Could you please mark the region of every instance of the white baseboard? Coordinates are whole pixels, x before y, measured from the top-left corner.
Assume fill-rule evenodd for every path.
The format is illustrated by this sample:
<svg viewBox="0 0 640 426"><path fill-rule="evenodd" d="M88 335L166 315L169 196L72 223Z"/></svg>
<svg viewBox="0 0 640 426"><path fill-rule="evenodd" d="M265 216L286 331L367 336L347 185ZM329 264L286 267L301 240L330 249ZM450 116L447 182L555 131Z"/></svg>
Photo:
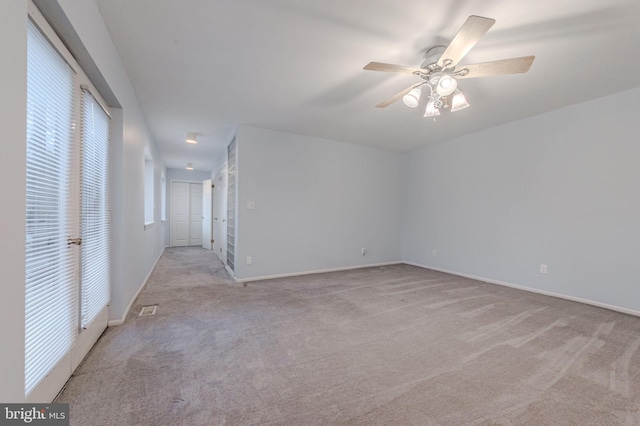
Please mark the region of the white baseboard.
<svg viewBox="0 0 640 426"><path fill-rule="evenodd" d="M533 293L549 296L590 305L640 317L640 311L634 310L613 305L606 304L588 299L581 298L568 295L534 288L510 283L478 276L448 270L440 268L433 267L412 262L404 261L405 264L418 267L472 279L489 283L521 290Z"/></svg>
<svg viewBox="0 0 640 426"><path fill-rule="evenodd" d="M122 317L118 319L113 320L109 320L107 324L109 327L123 325L125 322L129 312L139 295L146 285L149 279L151 274L155 268L158 262L162 256L166 247L165 247L155 261L152 267L149 271L145 279L131 300L124 313Z"/></svg>
<svg viewBox="0 0 640 426"><path fill-rule="evenodd" d="M373 267L385 266L404 263L405 262L399 261L395 261L393 262L388 262L360 265L326 269L318 270L304 271L292 273L278 274L274 275L262 276L243 278L235 278L236 282L242 283L246 282L268 280L273 279L307 275L341 271L350 270Z"/></svg>
<svg viewBox="0 0 640 426"><path fill-rule="evenodd" d="M226 264L224 265L226 270L234 281L235 283L239 282L235 275L234 271Z"/></svg>

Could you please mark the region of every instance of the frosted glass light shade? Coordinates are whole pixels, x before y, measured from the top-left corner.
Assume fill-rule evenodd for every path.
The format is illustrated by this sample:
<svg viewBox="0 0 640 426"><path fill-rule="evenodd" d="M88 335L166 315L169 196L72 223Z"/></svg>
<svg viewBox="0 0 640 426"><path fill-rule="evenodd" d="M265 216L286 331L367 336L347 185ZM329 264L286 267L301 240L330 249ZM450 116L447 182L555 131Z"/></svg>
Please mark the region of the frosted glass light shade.
<svg viewBox="0 0 640 426"><path fill-rule="evenodd" d="M451 112L455 112L466 108L470 106L470 105L466 99L462 91L458 90L456 90L452 100Z"/></svg>
<svg viewBox="0 0 640 426"><path fill-rule="evenodd" d="M439 109L435 107L435 104L432 100L428 102L425 112L424 117L433 117L441 115Z"/></svg>
<svg viewBox="0 0 640 426"><path fill-rule="evenodd" d="M453 93L457 88L457 80L449 75L443 75L439 80L436 87L436 92L441 96L447 96Z"/></svg>
<svg viewBox="0 0 640 426"><path fill-rule="evenodd" d="M457 80L449 74L442 72L435 72L429 76L429 83L432 88L441 96L447 96L451 94L456 90L457 86Z"/></svg>
<svg viewBox="0 0 640 426"><path fill-rule="evenodd" d="M407 106L411 108L415 108L418 106L421 94L421 86L420 86L413 89L407 94L403 96L403 101Z"/></svg>

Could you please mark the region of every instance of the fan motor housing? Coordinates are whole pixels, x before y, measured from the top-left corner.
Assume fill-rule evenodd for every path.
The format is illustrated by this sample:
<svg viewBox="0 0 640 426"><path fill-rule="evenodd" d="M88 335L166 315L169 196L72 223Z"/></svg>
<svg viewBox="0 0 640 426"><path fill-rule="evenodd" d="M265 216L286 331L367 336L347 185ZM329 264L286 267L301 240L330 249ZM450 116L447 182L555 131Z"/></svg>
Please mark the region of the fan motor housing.
<svg viewBox="0 0 640 426"><path fill-rule="evenodd" d="M437 45L428 49L425 53L424 60L420 68L427 69L433 71L437 66L435 65L439 59L446 49L446 46L442 45Z"/></svg>

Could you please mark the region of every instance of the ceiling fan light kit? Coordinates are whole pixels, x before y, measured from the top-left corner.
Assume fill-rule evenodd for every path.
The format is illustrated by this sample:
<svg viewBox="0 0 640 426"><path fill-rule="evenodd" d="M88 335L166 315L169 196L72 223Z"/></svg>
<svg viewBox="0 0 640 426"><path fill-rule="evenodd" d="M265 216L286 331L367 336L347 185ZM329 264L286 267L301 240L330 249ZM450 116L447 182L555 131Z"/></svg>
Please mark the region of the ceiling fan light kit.
<svg viewBox="0 0 640 426"><path fill-rule="evenodd" d="M430 100L427 104L426 109L424 115L424 117L435 117L440 115L440 108L436 106L436 102L432 100Z"/></svg>
<svg viewBox="0 0 640 426"><path fill-rule="evenodd" d="M455 112L466 108L470 106L463 92L458 89L456 89L452 98L451 111L451 112Z"/></svg>
<svg viewBox="0 0 640 426"><path fill-rule="evenodd" d="M528 71L535 57L531 56L494 61L477 64L458 66L459 62L489 29L495 23L494 19L471 15L465 22L448 46L436 46L428 50L425 55L425 60L421 68L416 68L386 63L372 62L365 66L365 70L402 73L419 76L425 81L414 85L376 105L377 108L384 108L401 99L409 108L415 108L419 105L423 87L428 87L430 91L424 117L435 117L440 115L440 109L449 108L451 112L459 111L470 106L464 94L458 87L458 80L462 79L511 74L524 73ZM434 56L441 47L444 51L434 63Z"/></svg>
<svg viewBox="0 0 640 426"><path fill-rule="evenodd" d="M447 96L451 94L456 90L457 86L457 80L450 75L446 73L442 72L436 72L431 74L429 80L429 84L435 87L437 94L441 96Z"/></svg>
<svg viewBox="0 0 640 426"><path fill-rule="evenodd" d="M421 94L421 86L420 86L413 88L409 93L403 96L403 101L408 107L412 108L416 108L419 104L419 102Z"/></svg>

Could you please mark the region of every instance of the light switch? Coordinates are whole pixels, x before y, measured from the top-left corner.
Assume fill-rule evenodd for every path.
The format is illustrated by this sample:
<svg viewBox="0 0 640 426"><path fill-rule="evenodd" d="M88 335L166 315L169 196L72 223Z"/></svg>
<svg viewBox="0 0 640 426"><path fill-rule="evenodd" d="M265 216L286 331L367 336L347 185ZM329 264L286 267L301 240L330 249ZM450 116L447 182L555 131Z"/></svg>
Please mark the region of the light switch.
<svg viewBox="0 0 640 426"><path fill-rule="evenodd" d="M248 209L252 210L256 208L255 203L255 201L248 201L247 204L247 209Z"/></svg>

